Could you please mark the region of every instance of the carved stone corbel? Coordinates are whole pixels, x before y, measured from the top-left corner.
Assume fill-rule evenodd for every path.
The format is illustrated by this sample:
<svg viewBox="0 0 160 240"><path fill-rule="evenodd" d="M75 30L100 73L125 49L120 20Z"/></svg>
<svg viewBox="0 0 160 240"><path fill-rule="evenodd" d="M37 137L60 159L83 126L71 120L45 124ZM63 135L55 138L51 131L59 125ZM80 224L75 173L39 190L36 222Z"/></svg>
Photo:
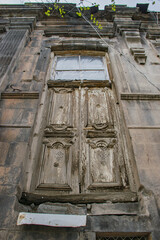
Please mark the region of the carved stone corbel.
<svg viewBox="0 0 160 240"><path fill-rule="evenodd" d="M132 54L133 55L135 60L140 64L144 65L146 61L147 56L146 56L144 48L130 48L130 50Z"/></svg>

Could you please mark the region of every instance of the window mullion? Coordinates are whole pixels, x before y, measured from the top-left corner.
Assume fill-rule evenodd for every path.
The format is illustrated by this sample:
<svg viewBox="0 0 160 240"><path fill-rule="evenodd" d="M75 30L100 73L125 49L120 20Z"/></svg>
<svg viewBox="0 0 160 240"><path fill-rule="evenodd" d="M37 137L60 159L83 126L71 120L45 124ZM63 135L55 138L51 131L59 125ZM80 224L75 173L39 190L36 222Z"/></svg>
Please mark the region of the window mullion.
<svg viewBox="0 0 160 240"><path fill-rule="evenodd" d="M54 79L55 81L56 72L57 58L58 57L54 56L54 60L53 64L52 75L51 73L52 79Z"/></svg>
<svg viewBox="0 0 160 240"><path fill-rule="evenodd" d="M82 80L82 75L81 62L81 56L79 54L79 68L80 80Z"/></svg>

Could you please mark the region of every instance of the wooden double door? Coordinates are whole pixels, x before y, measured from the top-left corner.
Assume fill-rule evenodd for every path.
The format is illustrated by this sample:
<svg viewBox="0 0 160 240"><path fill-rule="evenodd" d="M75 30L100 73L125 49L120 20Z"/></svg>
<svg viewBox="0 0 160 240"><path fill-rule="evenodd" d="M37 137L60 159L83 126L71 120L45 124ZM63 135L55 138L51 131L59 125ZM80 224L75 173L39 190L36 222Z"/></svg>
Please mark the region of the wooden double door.
<svg viewBox="0 0 160 240"><path fill-rule="evenodd" d="M48 191L56 196L73 195L95 194L106 193L110 188L122 187L125 185L124 180L126 178L125 173L124 159L119 138L119 133L118 122L116 112L115 102L112 94L112 90L105 87L79 87L72 88L54 87L49 89L49 100L47 122L44 134L42 150L40 156L40 169L37 184L37 190Z"/></svg>

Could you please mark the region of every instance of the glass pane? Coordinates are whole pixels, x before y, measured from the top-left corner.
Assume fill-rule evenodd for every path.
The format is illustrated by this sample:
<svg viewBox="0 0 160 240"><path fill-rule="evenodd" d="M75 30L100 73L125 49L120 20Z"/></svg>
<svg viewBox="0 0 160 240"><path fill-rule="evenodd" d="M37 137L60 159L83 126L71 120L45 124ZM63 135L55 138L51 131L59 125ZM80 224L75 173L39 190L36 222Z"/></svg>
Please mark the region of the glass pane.
<svg viewBox="0 0 160 240"><path fill-rule="evenodd" d="M81 71L81 74L82 80L106 80L105 74L104 71Z"/></svg>
<svg viewBox="0 0 160 240"><path fill-rule="evenodd" d="M80 59L80 68L83 69L104 69L104 67L102 57L98 57L86 56L81 56Z"/></svg>
<svg viewBox="0 0 160 240"><path fill-rule="evenodd" d="M56 70L74 70L79 69L79 58L78 56L74 56L68 57L69 56L65 57L57 57L57 61Z"/></svg>
<svg viewBox="0 0 160 240"><path fill-rule="evenodd" d="M55 80L80 80L80 75L79 71L56 71Z"/></svg>

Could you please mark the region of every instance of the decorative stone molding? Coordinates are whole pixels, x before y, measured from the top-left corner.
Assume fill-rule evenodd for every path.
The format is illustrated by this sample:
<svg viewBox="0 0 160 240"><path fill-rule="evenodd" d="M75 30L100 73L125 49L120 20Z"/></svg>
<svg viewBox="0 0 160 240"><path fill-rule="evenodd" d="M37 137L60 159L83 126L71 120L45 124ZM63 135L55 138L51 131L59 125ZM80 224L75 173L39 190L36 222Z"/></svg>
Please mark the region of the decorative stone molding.
<svg viewBox="0 0 160 240"><path fill-rule="evenodd" d="M8 17L12 16L23 17L21 16L30 17L38 17L43 16L43 10L44 8L42 3L42 5L34 4L26 5L28 4L16 4L14 5L4 4L0 6L0 16L8 16Z"/></svg>
<svg viewBox="0 0 160 240"><path fill-rule="evenodd" d="M146 38L148 38L154 46L157 52L157 57L160 57L160 25L159 27L158 23L156 23L152 21L152 22L143 23L142 26L142 30L145 31L146 31Z"/></svg>
<svg viewBox="0 0 160 240"><path fill-rule="evenodd" d="M144 48L130 48L131 53L133 54L134 58L139 64L143 64L144 65L146 61L147 55L146 57Z"/></svg>
<svg viewBox="0 0 160 240"><path fill-rule="evenodd" d="M55 39L54 37L44 41L43 46L47 48L51 48L52 51L77 50L86 50L95 51L108 52L108 46L106 42L106 44L98 39L94 38L94 39L74 38L67 39L61 38Z"/></svg>
<svg viewBox="0 0 160 240"><path fill-rule="evenodd" d="M0 19L0 33L2 33L9 29L13 30L16 29L20 29L32 31L35 28L36 24L36 18L34 17L10 17L7 19Z"/></svg>
<svg viewBox="0 0 160 240"><path fill-rule="evenodd" d="M139 30L132 31L126 30L128 31L123 31L123 36L126 40L128 44L131 43L133 44L134 42L135 44L140 42L141 38L140 37Z"/></svg>
<svg viewBox="0 0 160 240"><path fill-rule="evenodd" d="M114 20L115 28L116 32L120 33L122 35L123 32L126 31L139 31L140 23L140 21L133 21L131 18L131 17L116 16Z"/></svg>
<svg viewBox="0 0 160 240"><path fill-rule="evenodd" d="M133 17L133 15L138 14L139 10L140 9L136 7L134 8L127 7L127 5L116 5L116 11L114 11L113 12L112 7L110 4L109 6L105 6L105 8L106 16L107 20L113 20L114 17L118 15L124 16L124 17L128 16L129 17Z"/></svg>
<svg viewBox="0 0 160 240"><path fill-rule="evenodd" d="M155 40L160 38L160 26L159 28L158 24L153 24L149 26L147 30L147 35L145 36L149 39Z"/></svg>
<svg viewBox="0 0 160 240"><path fill-rule="evenodd" d="M129 17L123 18L120 16L121 17L116 17L114 21L115 25L115 29L117 33L119 33L125 40L127 45L130 50L131 54L133 55L135 60L140 64L145 64L147 56L146 56L144 48L142 47L140 34L139 31L140 25L140 21L134 21Z"/></svg>
<svg viewBox="0 0 160 240"><path fill-rule="evenodd" d="M70 25L63 25L66 23L59 22L59 24L55 23L55 21L53 21L52 25L47 25L48 23L44 21L43 21L41 26L37 26L39 30L44 30L44 34L48 37L56 35L60 36L71 37L81 37L85 38L90 37L97 37L97 33L93 28L93 27L88 24L89 23L82 19L81 18L81 22L78 18L76 23L73 21L70 22ZM93 26L105 37L113 38L114 36L113 23L100 20L101 21L99 21L103 28L102 30L99 30L97 26Z"/></svg>

